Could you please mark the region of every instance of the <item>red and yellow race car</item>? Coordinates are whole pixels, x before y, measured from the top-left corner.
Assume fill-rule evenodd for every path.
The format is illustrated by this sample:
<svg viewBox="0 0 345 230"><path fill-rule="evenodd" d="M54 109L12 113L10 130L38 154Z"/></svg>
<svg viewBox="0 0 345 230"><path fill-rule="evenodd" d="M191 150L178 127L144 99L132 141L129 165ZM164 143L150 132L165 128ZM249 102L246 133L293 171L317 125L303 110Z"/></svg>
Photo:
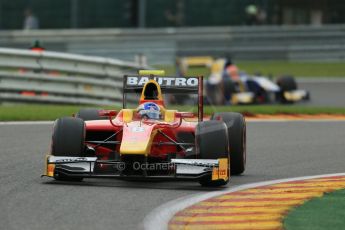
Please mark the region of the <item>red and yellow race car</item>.
<svg viewBox="0 0 345 230"><path fill-rule="evenodd" d="M51 152L46 157L45 176L67 181L80 181L84 178L96 177L102 178L134 179L132 178L175 180L192 180L197 181L204 186L221 186L227 184L230 178L230 174L240 174L244 172L246 160L246 125L244 117L238 113L215 113L207 120L203 120L203 77L165 77L163 71L144 70L135 76L123 76L123 107L120 111L110 110L84 109L78 112L75 116L59 118L54 123L51 146ZM163 96L168 93L178 94L180 93L194 94L199 108L197 114L190 112L180 112L174 109L168 109ZM139 103L133 108L127 108L129 102L133 103L137 94L139 95Z"/></svg>

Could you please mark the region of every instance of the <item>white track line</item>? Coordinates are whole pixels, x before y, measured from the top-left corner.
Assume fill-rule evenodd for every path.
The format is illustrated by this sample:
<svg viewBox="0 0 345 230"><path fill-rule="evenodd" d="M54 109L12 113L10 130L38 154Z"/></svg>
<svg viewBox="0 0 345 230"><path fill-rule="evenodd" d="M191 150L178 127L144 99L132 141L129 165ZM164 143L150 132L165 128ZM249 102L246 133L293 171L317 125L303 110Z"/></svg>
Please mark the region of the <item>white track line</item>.
<svg viewBox="0 0 345 230"><path fill-rule="evenodd" d="M234 187L228 188L222 191L210 192L193 195L189 195L184 197L173 200L160 206L156 208L152 211L144 218L141 228L149 230L157 230L168 229L168 222L177 212L182 210L192 205L207 199L217 196L225 194L252 188L286 182L290 182L299 180L303 180L319 178L335 176L345 176L345 173L338 173L334 174L329 174L291 178L275 180L253 183L241 185Z"/></svg>

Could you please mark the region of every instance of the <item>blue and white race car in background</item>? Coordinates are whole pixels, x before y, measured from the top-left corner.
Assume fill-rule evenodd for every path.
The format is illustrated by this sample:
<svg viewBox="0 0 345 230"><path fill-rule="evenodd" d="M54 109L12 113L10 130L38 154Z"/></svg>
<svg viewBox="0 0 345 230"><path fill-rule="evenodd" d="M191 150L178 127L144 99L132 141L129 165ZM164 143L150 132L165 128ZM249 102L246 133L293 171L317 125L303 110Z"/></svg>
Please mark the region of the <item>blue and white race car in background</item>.
<svg viewBox="0 0 345 230"><path fill-rule="evenodd" d="M186 73L189 67L202 66L210 69L210 75L205 84L205 92L206 102L217 105L226 104L256 104L271 103L275 102L284 104L293 103L310 99L310 94L307 90L299 89L296 80L291 76L281 76L275 81L268 77L255 75L249 75L244 72L238 71L236 78L225 75L225 70L230 61L225 58L221 58L215 59L211 57L185 57L178 60L177 68L182 73Z"/></svg>
<svg viewBox="0 0 345 230"><path fill-rule="evenodd" d="M224 77L222 81L224 97L229 99L231 104L238 104L271 103L275 101L279 103L293 103L301 101L310 99L310 93L306 90L298 89L297 83L293 77L289 76L283 76L278 78L276 82L267 77L261 76L251 76L244 73L241 73L237 81L230 80L225 78Z"/></svg>

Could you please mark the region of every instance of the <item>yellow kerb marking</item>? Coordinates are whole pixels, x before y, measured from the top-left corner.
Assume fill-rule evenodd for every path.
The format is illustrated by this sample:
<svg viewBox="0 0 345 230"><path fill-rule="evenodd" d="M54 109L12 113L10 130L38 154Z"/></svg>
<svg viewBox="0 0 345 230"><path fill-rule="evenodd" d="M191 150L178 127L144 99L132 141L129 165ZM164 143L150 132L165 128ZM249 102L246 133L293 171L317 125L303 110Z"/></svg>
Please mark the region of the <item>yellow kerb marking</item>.
<svg viewBox="0 0 345 230"><path fill-rule="evenodd" d="M335 191L333 190L345 188L345 176L341 177L333 177L307 180L305 183L292 182L260 187L246 190L217 197L201 202L176 214L174 218L170 221L169 229L225 229L240 230L249 229L254 230L283 229L282 220L285 214L294 206L303 204L304 202L313 197L320 197L326 192Z"/></svg>
<svg viewBox="0 0 345 230"><path fill-rule="evenodd" d="M208 216L206 220L204 216L196 216L198 215L191 217L180 217L178 216L173 219L176 221L187 221L191 223L195 222L204 221L233 221L231 220L238 221L244 221L263 220L276 220L280 218L282 214L267 214L263 215L258 215L246 216L248 215L242 216L230 216L232 215L226 216Z"/></svg>
<svg viewBox="0 0 345 230"><path fill-rule="evenodd" d="M307 188L312 187L316 187L314 186L321 187L338 186L338 185L341 186L345 185L345 181L343 181L337 182L339 181L333 182L329 182L325 181L323 182L316 182L293 184L280 184L273 186L276 187L298 187L303 187Z"/></svg>
<svg viewBox="0 0 345 230"><path fill-rule="evenodd" d="M262 213L281 213L287 211L290 207L291 206L272 207L268 208L263 206L261 207L239 207L223 208L221 209L217 208L201 209L195 208L187 209L184 213L198 214L209 213L226 213L230 214L251 213L259 212Z"/></svg>
<svg viewBox="0 0 345 230"><path fill-rule="evenodd" d="M235 198L237 199L244 198L242 199L251 198L255 199L260 198L268 198L266 199L273 198L301 198L318 197L323 195L323 192L318 191L312 192L307 191L309 192L299 193L289 193L281 194L283 193L271 194L267 194L263 193L263 194L258 193L254 193L243 195L225 195L220 197L214 198L217 199L221 199L219 200L226 199L231 199Z"/></svg>
<svg viewBox="0 0 345 230"><path fill-rule="evenodd" d="M303 203L303 200L282 201L277 201L271 200L273 201L253 201L235 202L222 202L218 203L214 202L203 202L199 204L202 206L220 206L218 207L227 206L236 206L243 207L248 206L261 207L265 205L272 205L277 204L277 202L281 205L295 205Z"/></svg>
<svg viewBox="0 0 345 230"><path fill-rule="evenodd" d="M315 187L309 188L305 187L307 188L300 187L302 188L288 188L270 189L259 189L256 191L254 192L253 190L253 193L266 193L279 192L283 193L294 192L300 192L304 191L308 192L313 191L324 191L325 188L321 188Z"/></svg>
<svg viewBox="0 0 345 230"><path fill-rule="evenodd" d="M175 225L173 224L168 227L172 230L176 229L193 230L205 229L210 230L208 229L219 230L223 229L230 230L228 229L235 230L249 230L247 229L254 230L266 230L271 229L273 230L282 229L282 225L280 222L272 221L268 221L266 222L260 222L260 224L256 223L249 223L231 224L231 228L230 229L228 224L216 224L218 225L210 224L202 224L194 225L196 224L190 225Z"/></svg>

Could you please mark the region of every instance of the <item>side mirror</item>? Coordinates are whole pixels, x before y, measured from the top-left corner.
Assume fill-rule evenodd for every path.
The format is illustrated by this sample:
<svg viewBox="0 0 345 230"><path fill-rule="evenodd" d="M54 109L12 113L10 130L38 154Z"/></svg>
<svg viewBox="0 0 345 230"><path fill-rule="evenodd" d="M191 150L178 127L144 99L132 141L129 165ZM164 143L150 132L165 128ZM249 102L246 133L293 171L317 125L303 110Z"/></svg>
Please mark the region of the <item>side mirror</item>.
<svg viewBox="0 0 345 230"><path fill-rule="evenodd" d="M176 117L181 118L191 118L195 117L194 113L190 112L177 112L176 115Z"/></svg>
<svg viewBox="0 0 345 230"><path fill-rule="evenodd" d="M113 117L117 115L117 111L113 110L100 110L98 114L99 114L100 117Z"/></svg>

